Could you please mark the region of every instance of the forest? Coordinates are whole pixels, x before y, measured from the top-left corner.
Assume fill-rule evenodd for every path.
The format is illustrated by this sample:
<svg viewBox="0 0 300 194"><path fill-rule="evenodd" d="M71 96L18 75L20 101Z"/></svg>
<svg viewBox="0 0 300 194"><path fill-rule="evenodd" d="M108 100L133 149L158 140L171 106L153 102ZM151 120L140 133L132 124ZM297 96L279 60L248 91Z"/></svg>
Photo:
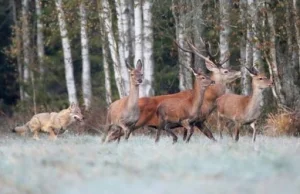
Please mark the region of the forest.
<svg viewBox="0 0 300 194"><path fill-rule="evenodd" d="M300 89L300 18L299 2L295 0L274 1L270 0L221 0L217 1L197 0L70 0L55 0L51 1L37 0L1 0L0 5L0 30L1 34L0 53L0 107L1 115L12 116L18 113L32 114L37 112L57 110L67 106L72 102L79 103L86 111L98 108L104 110L113 101L128 95L129 91L129 76L125 60L134 66L140 58L144 66L144 80L140 87L140 97L174 93L192 88L193 77L186 67L190 66L199 67L208 74L203 59L193 53L186 53L178 47L189 48L187 41L191 43L205 56L205 42L209 43L210 50L217 61L222 62L224 67L242 71L241 79L228 86L232 92L245 95L251 94L251 79L246 67L254 67L271 79L275 83L272 88L264 92L264 112L270 114L284 111L294 117L300 105L299 95Z"/></svg>

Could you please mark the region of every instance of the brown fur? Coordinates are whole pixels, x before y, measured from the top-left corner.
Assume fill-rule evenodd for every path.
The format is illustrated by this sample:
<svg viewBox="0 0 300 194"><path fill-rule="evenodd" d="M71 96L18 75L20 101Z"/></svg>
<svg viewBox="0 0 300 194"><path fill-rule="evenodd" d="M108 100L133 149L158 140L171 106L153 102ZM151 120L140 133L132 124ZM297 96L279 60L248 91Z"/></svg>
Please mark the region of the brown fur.
<svg viewBox="0 0 300 194"><path fill-rule="evenodd" d="M57 138L56 133L57 135L60 129L64 129L72 123L77 120L82 121L83 119L80 108L76 105L71 103L70 107L59 112L45 113L40 113L35 115L31 118L29 122L22 126L17 127L12 131L14 132L22 134L29 130L34 133L34 134L33 138L37 140L39 139L38 134L39 131L47 132L51 135L48 137L54 140Z"/></svg>
<svg viewBox="0 0 300 194"><path fill-rule="evenodd" d="M204 93L207 87L213 83L209 78L201 74L201 72L197 72L199 73L195 74L196 78L194 84L193 90L192 91L192 95L189 95L184 98L171 98L165 100L161 102L157 109L157 114L159 118L159 127L157 132L156 141L157 142L159 141L160 131L164 129L173 136L173 143L177 142L177 137L171 130L170 124L177 126L182 126L189 131L189 135L187 141L188 142L190 138L193 133L193 127L191 124L199 118L200 114L200 108L203 102Z"/></svg>
<svg viewBox="0 0 300 194"><path fill-rule="evenodd" d="M252 87L253 91L251 95L247 96L234 94L226 94L217 99L218 124L218 128L220 133L220 137L222 138L223 122L221 122L221 119L226 118L234 121L235 125L235 140L238 141L239 137L239 130L240 126L246 124L250 124L254 131L252 140L255 141L256 135L255 123L257 119L261 113L261 104L263 101L263 97L262 93L264 89L269 87L272 85L272 81L268 79L263 75L261 74L256 75L252 74Z"/></svg>
<svg viewBox="0 0 300 194"><path fill-rule="evenodd" d="M142 82L143 77L142 70L142 62L139 60L137 63L137 68L135 69L127 66L130 70L130 91L129 96L124 97L116 101L111 104L108 110L106 123L105 134L103 135L102 142L107 141L106 142L115 137L116 132L114 130L111 134L107 135L113 125L117 125L119 128L119 135L118 140L120 140L120 136L125 133L126 137L128 136L129 132L135 125L139 118L140 114L140 110L138 105L139 93L139 86Z"/></svg>
<svg viewBox="0 0 300 194"><path fill-rule="evenodd" d="M204 97L203 103L201 107L201 115L200 122L195 124L209 139L215 140L215 139L209 129L203 128L203 121L209 116L212 111L216 106L215 102L217 98L224 94L226 90L226 84L231 82L240 77L240 71L230 71L225 68L217 68L214 64L210 63L206 63L206 67L213 73L210 77L211 81L212 79L217 84L209 86L205 92ZM158 106L163 100L171 98L180 98L182 99L192 95L192 90L187 90L178 93L172 94L164 95L149 97L144 97L139 99L138 104L140 111L140 116L133 130L137 129L144 126L148 126L158 128L159 121L156 112ZM132 129L129 133L128 138L132 131Z"/></svg>

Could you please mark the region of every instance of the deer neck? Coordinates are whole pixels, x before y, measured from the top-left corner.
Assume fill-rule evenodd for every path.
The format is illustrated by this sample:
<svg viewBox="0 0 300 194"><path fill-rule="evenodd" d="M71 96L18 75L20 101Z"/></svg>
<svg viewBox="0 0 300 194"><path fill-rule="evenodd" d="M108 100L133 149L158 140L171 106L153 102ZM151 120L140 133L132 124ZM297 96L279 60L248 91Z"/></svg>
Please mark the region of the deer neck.
<svg viewBox="0 0 300 194"><path fill-rule="evenodd" d="M191 114L193 115L197 115L199 114L201 105L202 105L205 91L206 88L201 85L200 81L196 79L194 85L193 89L192 102L192 110Z"/></svg>
<svg viewBox="0 0 300 194"><path fill-rule="evenodd" d="M263 90L262 90L258 88L253 88L253 91L251 95L250 94L250 99L248 104L246 108L246 118L248 118L248 120L256 119L259 115L260 114L263 100Z"/></svg>
<svg viewBox="0 0 300 194"><path fill-rule="evenodd" d="M131 84L130 89L129 95L128 98L128 105L127 103L128 108L133 108L138 106L138 102L137 104L139 97L139 86L134 84ZM132 83L133 83L132 79L131 82Z"/></svg>

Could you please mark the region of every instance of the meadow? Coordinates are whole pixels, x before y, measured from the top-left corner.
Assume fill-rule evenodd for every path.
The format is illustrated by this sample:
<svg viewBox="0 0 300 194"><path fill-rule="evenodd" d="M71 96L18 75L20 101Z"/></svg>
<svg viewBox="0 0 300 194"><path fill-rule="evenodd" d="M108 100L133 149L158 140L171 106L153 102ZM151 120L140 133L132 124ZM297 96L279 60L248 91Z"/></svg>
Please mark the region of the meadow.
<svg viewBox="0 0 300 194"><path fill-rule="evenodd" d="M183 143L181 136L178 143L173 145L170 137L163 136L158 144L154 144L154 139L147 136L134 136L127 142L123 140L119 143L101 144L99 136L82 135L80 136L68 133L59 136L58 141L51 141L47 139L47 135L42 135L40 141L36 141L27 136L23 137L6 132L0 135L0 194L7 194L21 193L26 194L79 194L83 193L90 194L120 193L124 194L143 193L151 194L204 193L252 194L257 193L300 193L300 139L292 137L270 137L258 135L257 142L253 144L250 136L242 136L237 144L228 136L217 142L212 142L202 135L195 134L189 144Z"/></svg>

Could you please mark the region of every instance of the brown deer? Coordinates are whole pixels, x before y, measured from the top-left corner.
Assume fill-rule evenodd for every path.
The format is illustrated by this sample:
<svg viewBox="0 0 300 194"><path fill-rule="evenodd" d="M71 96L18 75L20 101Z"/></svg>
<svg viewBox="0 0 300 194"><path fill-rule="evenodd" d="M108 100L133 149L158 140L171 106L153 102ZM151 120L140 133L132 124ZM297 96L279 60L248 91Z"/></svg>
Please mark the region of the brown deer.
<svg viewBox="0 0 300 194"><path fill-rule="evenodd" d="M233 94L226 94L217 99L218 126L220 134L221 139L222 137L222 133L223 127L220 121L221 118L225 118L229 119L233 121L235 125L234 131L235 141L239 141L239 130L241 126L249 123L253 130L253 134L252 141L254 142L256 138L256 130L255 125L256 121L260 115L262 110L261 104L263 101L263 90L273 85L273 82L264 75L259 73L255 68L249 69L247 68L252 78L252 94L248 96Z"/></svg>
<svg viewBox="0 0 300 194"><path fill-rule="evenodd" d="M158 142L159 140L161 130L163 129L173 136L173 143L177 142L177 136L173 133L171 129L177 127L181 126L188 130L189 134L187 140L188 143L194 131L193 123L199 119L200 113L200 108L203 102L204 93L207 87L214 83L210 78L204 75L201 71L197 71L191 68L194 75L195 75L195 79L193 89L190 94L184 98L170 98L165 100L161 102L157 109L157 113L159 120L159 125L155 142Z"/></svg>
<svg viewBox="0 0 300 194"><path fill-rule="evenodd" d="M206 48L207 53L210 57L209 58L204 56L190 43L189 44L192 50L185 49L178 46L178 47L186 52L194 53L205 60L205 64L208 70L212 73L210 77L211 80L215 81L215 84L208 87L206 91L205 91L203 103L200 110L201 114L201 118L199 118L199 121L195 122L195 126L202 132L210 139L216 141L211 132L203 123L210 114L216 107L215 100L226 92L226 84L231 82L235 80L241 76L241 72L232 70L222 67L222 64L226 62L226 59L222 62L216 62L211 54L207 45ZM140 117L134 128L129 132L125 138L128 139L132 131L138 128L146 126L156 128L158 128L159 121L156 113L158 105L165 99L175 98L179 98L183 99L192 94L192 90L186 90L181 92L173 94L164 95L149 97L144 97L139 99L138 103L140 110ZM121 134L117 134L108 138L111 140L117 139ZM184 140L186 139L186 135L184 135ZM184 134L188 134L186 130Z"/></svg>
<svg viewBox="0 0 300 194"><path fill-rule="evenodd" d="M139 93L139 86L142 82L143 78L142 67L143 66L141 60L137 61L136 69L130 66L126 60L126 65L129 70L130 74L130 89L129 96L124 97L121 99L114 101L109 107L107 115L106 124L102 141L106 141L107 134L110 130L113 125L119 126L119 134L123 133L127 134L135 125L139 118L140 114L140 109L138 105ZM118 137L118 142L120 139Z"/></svg>

